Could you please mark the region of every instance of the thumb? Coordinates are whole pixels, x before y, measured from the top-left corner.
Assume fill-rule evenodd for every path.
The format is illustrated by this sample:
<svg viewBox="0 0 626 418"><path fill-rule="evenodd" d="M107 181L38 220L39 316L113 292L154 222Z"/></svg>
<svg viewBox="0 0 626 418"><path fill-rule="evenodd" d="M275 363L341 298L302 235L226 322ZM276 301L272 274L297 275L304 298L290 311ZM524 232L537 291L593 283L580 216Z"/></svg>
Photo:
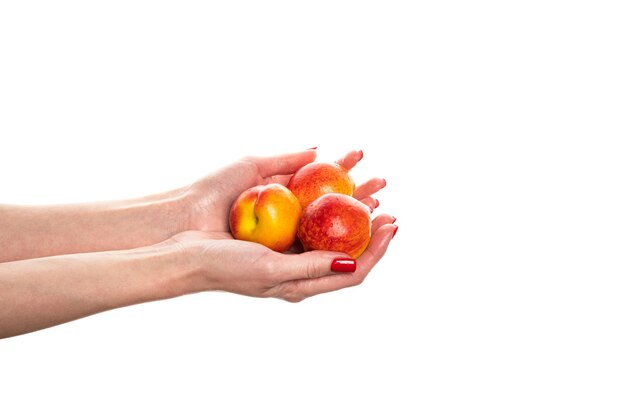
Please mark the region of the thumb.
<svg viewBox="0 0 626 418"><path fill-rule="evenodd" d="M268 157L251 157L247 159L257 164L259 172L262 177L268 177L276 175L283 175L292 174L301 167L315 160L316 154L315 150L311 149L305 151Z"/></svg>
<svg viewBox="0 0 626 418"><path fill-rule="evenodd" d="M313 279L339 273L351 273L356 271L357 264L355 259L343 253L324 251L311 251L298 254L281 254L277 259L273 270L274 278L282 282L291 280L302 279Z"/></svg>

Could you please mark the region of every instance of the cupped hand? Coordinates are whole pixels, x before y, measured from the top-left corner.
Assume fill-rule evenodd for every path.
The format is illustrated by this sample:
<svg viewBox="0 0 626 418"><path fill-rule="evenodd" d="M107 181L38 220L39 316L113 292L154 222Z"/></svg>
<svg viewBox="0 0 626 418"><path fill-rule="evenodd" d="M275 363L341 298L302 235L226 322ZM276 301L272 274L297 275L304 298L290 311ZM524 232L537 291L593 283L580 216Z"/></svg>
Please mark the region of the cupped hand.
<svg viewBox="0 0 626 418"><path fill-rule="evenodd" d="M306 151L269 157L247 157L216 172L200 180L192 185L189 192L189 229L207 232L229 232L228 220L230 208L235 199L244 191L253 186L272 183L278 183L286 185L293 174L301 167L315 160L316 154L315 149ZM371 196L386 185L385 179L373 178L355 188L354 197L366 204L372 210L378 206L378 201ZM362 158L362 151L350 151L341 159L336 162L350 171Z"/></svg>
<svg viewBox="0 0 626 418"><path fill-rule="evenodd" d="M372 236L368 249L357 259L355 272L342 273L332 269L333 261L340 259L350 259L346 254L324 251L313 251L301 253L301 249L287 254L277 253L260 244L233 239L228 224L230 207L239 194L253 186L274 183L287 185L292 175L301 167L315 160L316 153L313 149L301 152L268 157L247 157L216 172L193 184L190 192L190 230L174 236L168 241L183 247L190 253L201 270L197 277L199 290L221 290L250 296L279 298L292 302L297 302L314 295L360 284L384 254L397 229L394 217L385 214L377 216L372 223ZM374 210L379 202L372 195L387 185L385 179L373 178L355 188L353 196ZM363 157L362 151L351 151L336 162L350 171Z"/></svg>
<svg viewBox="0 0 626 418"><path fill-rule="evenodd" d="M345 254L325 251L312 251L299 254L284 254L275 252L260 244L232 239L231 235L226 232L187 231L174 236L167 242L181 247L192 256L192 263L200 267L198 273L193 277L196 282L194 288L200 291L209 290L221 290L244 295L259 297L275 297L291 302L298 302L311 296L360 284L384 254L397 229L392 216L384 214L376 217L372 224L372 238L366 251L358 258L355 271L348 273L336 272L332 270L333 260L350 258Z"/></svg>

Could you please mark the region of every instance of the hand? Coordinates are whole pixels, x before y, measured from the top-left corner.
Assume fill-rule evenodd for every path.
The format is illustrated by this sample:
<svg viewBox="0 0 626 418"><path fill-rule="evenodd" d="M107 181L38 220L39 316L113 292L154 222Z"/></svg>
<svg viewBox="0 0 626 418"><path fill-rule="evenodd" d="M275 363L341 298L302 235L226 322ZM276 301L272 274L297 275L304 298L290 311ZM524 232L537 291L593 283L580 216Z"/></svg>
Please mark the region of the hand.
<svg viewBox="0 0 626 418"><path fill-rule="evenodd" d="M308 150L302 152L262 158L256 157L247 157L216 172L191 185L189 196L189 229L207 232L230 232L228 223L230 207L239 194L249 188L257 185L273 183L287 184L293 173L303 166L315 160L316 154L315 150ZM385 179L374 178L355 188L354 197L366 204L372 210L378 206L378 201L370 196L387 185ZM362 151L352 151L336 162L350 171L362 158Z"/></svg>
<svg viewBox="0 0 626 418"><path fill-rule="evenodd" d="M230 233L192 231L184 232L173 237L164 244L174 244L193 257L191 264L201 266L198 273L194 276L197 283L193 287L196 291L221 290L244 295L259 297L275 297L291 302L299 302L308 297L360 284L378 261L382 258L397 229L393 223L396 219L389 215L380 215L372 222L372 239L366 251L359 258L355 273L337 273L330 270L334 259L341 258L349 258L346 254L324 251L312 251L299 254L283 254L275 252L260 244L232 239Z"/></svg>
<svg viewBox="0 0 626 418"><path fill-rule="evenodd" d="M12 252L3 251L4 259L0 258L0 338L37 330L114 308L206 290L222 290L256 297L274 297L297 302L314 295L360 284L384 254L397 229L391 215L380 215L372 221L372 236L368 249L359 257L354 273L338 273L331 268L337 258L348 258L345 254L322 251L314 251L298 254L280 254L256 243L234 240L229 232L228 215L232 202L244 190L255 185L274 182L286 184L297 169L315 159L315 150L269 158L246 158L184 189L132 201L40 208L0 207L4 224L0 224L0 247L17 248ZM373 179L355 188L354 196L373 209L379 204L371 195L386 185L383 179ZM353 151L337 162L350 170L362 157L362 153ZM178 227L189 227L199 230L176 233Z"/></svg>
<svg viewBox="0 0 626 418"><path fill-rule="evenodd" d="M372 238L368 248L358 259L358 267L354 273L338 273L331 270L332 261L338 258L349 258L346 254L323 251L313 251L300 254L283 254L275 252L259 244L232 239L228 223L229 213L232 203L244 190L257 185L275 183L286 185L295 171L314 160L316 155L314 149L302 152L265 158L247 157L202 179L191 186L190 227L195 231L187 231L173 237L168 242L183 246L184 250L192 253L202 272L198 276L198 290L221 290L255 297L276 297L292 302L297 302L314 295L360 284L383 255L397 228L393 223L396 219L387 214L376 217L372 224ZM385 179L374 178L354 188L354 196L373 210L378 206L378 201L371 196L386 185ZM349 170L363 158L362 151L352 151L336 162Z"/></svg>

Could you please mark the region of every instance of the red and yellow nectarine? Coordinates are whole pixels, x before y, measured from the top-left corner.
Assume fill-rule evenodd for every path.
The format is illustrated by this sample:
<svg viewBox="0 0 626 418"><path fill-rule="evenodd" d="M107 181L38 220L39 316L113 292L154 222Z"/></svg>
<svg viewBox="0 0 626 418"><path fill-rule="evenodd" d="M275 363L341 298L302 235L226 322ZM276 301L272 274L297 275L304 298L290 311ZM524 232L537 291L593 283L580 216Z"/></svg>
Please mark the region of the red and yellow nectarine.
<svg viewBox="0 0 626 418"><path fill-rule="evenodd" d="M287 186L291 190L301 203L303 209L307 207L312 201L325 194L330 193L339 193L352 196L355 186L354 182L349 174L347 169L336 163L312 162L299 169L291 178Z"/></svg>
<svg viewBox="0 0 626 418"><path fill-rule="evenodd" d="M371 237L371 229L370 210L366 205L350 196L336 193L329 193L318 198L309 204L303 211L298 230L298 236L306 250L323 250L343 252L354 258L358 257L364 252L368 245Z"/></svg>

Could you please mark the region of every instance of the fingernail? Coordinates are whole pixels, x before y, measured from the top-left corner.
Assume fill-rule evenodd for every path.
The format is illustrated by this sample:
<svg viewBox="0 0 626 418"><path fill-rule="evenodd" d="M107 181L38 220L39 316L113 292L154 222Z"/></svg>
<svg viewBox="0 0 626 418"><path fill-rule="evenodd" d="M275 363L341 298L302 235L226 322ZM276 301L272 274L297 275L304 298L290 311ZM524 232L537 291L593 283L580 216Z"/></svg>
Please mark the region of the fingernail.
<svg viewBox="0 0 626 418"><path fill-rule="evenodd" d="M361 150L358 151L359 155L359 159L360 161L363 157L363 151Z"/></svg>
<svg viewBox="0 0 626 418"><path fill-rule="evenodd" d="M392 217L392 222L390 223L394 224L396 222L397 218L393 216Z"/></svg>
<svg viewBox="0 0 626 418"><path fill-rule="evenodd" d="M383 186L383 188L386 187L387 184L386 179L383 178L382 180L383 184L382 188Z"/></svg>
<svg viewBox="0 0 626 418"><path fill-rule="evenodd" d="M315 150L319 147L315 146L317 147L308 148L307 150Z"/></svg>
<svg viewBox="0 0 626 418"><path fill-rule="evenodd" d="M392 236L392 240L394 238L398 230L398 226L396 226Z"/></svg>
<svg viewBox="0 0 626 418"><path fill-rule="evenodd" d="M356 272L356 260L351 258L337 258L332 261L331 266L331 271L336 272Z"/></svg>
<svg viewBox="0 0 626 418"><path fill-rule="evenodd" d="M379 200L377 199L375 199L375 208L378 208L380 204Z"/></svg>

